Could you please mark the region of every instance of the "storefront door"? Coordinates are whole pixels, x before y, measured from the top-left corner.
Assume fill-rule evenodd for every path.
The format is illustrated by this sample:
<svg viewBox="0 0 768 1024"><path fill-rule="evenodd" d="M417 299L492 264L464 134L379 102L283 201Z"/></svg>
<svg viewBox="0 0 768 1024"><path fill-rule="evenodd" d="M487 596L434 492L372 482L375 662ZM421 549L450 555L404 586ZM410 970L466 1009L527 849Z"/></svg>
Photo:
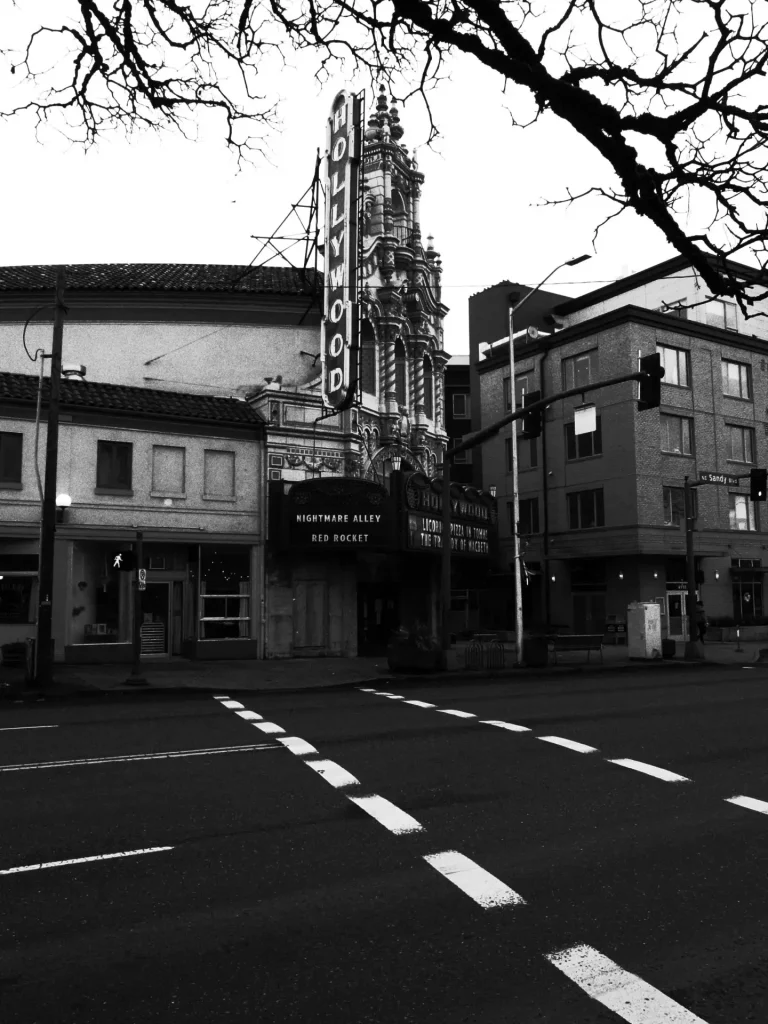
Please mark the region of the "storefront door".
<svg viewBox="0 0 768 1024"><path fill-rule="evenodd" d="M373 583L358 583L357 598L358 630L358 655L363 656L379 656L385 654L392 632L398 627L397 614L397 588L391 584Z"/></svg>
<svg viewBox="0 0 768 1024"><path fill-rule="evenodd" d="M163 656L169 654L170 595L171 585L167 581L157 583L148 583L146 589L142 594L141 656Z"/></svg>
<svg viewBox="0 0 768 1024"><path fill-rule="evenodd" d="M687 592L668 591L666 596L667 604L668 639L683 641L687 639L686 633L687 617L685 613Z"/></svg>

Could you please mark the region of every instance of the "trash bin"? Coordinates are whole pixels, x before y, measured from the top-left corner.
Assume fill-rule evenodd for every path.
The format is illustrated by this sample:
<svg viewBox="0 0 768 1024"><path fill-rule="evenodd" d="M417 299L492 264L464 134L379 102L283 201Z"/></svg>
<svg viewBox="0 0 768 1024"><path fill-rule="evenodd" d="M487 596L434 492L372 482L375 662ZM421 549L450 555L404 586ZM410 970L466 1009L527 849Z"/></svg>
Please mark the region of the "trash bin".
<svg viewBox="0 0 768 1024"><path fill-rule="evenodd" d="M535 667L547 666L548 662L548 642L546 636L531 636L523 638L523 660L526 666Z"/></svg>

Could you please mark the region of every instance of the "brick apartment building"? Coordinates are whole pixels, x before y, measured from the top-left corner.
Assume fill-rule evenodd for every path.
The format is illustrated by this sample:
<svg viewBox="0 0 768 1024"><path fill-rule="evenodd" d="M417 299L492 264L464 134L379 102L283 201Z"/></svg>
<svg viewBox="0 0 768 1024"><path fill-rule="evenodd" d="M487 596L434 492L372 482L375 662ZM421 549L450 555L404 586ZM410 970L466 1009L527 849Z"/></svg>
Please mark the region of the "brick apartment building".
<svg viewBox="0 0 768 1024"><path fill-rule="evenodd" d="M575 299L560 301L551 310L562 328L533 340L516 332L515 396L540 389L545 395L635 371L638 356L660 351L666 371L660 409L637 412L637 383L617 384L586 397L597 406L597 430L575 437L574 410L582 398L559 401L547 410L541 438L519 442L520 533L525 572L523 595L525 626L554 626L580 632L602 632L610 620L624 621L629 601L656 601L661 605L664 636L684 637L685 548L683 486L686 475L694 481L702 471L737 475L768 463L768 319L762 315L745 320L735 303L712 299L696 274L682 258L675 258ZM698 590L710 617L727 615L746 623L764 615L763 577L768 565L768 509L749 501L747 480L737 487L710 485L698 489L695 544ZM483 484L498 486L500 547L505 568L512 568L511 427L483 447ZM509 405L508 344L487 346L473 369L478 375L482 425L498 420ZM499 604L499 627L511 627L512 581L506 608ZM734 263L732 267L748 281L751 269Z"/></svg>

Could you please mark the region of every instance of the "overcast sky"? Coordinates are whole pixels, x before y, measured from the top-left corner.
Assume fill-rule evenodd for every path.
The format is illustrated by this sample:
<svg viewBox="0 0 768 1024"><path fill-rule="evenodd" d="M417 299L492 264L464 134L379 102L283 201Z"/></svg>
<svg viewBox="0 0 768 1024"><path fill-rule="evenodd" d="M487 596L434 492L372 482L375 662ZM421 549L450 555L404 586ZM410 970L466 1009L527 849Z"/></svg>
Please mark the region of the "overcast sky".
<svg viewBox="0 0 768 1024"><path fill-rule="evenodd" d="M223 143L223 125L211 119L201 126L198 141L186 141L171 134L116 137L85 153L49 129L36 141L31 119L0 122L4 207L0 237L0 265L107 262L249 263L259 247L250 235L272 233L311 182L317 148L324 146L326 117L337 90L367 86L365 81L336 77L321 87L313 78L313 60L293 58L294 67L262 79L261 91L281 98L282 131L271 136L269 159L237 172L236 160ZM611 208L586 199L571 206L544 207L537 205L600 182L611 184L604 163L574 131L550 114L530 128L512 128L505 105L525 98L523 91L502 96L499 77L465 57L453 61L452 78L432 95L433 115L443 137L427 150L427 119L420 99L412 99L400 113L408 149L418 146L419 166L426 176L422 204L422 232L433 235L443 263L443 298L451 311L446 321L446 348L453 353L468 352L467 297L505 278L535 286L559 262L592 250L592 230ZM675 255L656 229L633 213L625 213L600 232L594 257L577 268L561 270L547 287L575 295ZM4 107L12 79L0 75ZM368 89L368 114L375 97Z"/></svg>

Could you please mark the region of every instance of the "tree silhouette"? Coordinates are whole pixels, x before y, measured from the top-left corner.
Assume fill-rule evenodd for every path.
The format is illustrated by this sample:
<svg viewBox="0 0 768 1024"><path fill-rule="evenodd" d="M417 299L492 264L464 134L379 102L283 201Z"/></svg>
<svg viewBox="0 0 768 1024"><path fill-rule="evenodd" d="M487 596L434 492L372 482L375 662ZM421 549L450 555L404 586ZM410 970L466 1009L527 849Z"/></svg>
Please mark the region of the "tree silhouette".
<svg viewBox="0 0 768 1024"><path fill-rule="evenodd" d="M429 106L429 93L446 74L446 57L462 52L498 74L503 85L523 87L510 92L513 119L522 126L549 110L570 125L607 161L609 182L553 201L569 203L590 193L612 200L612 212L595 230L627 208L651 220L671 244L693 266L713 294L735 298L747 317L754 302L768 296L768 145L768 5L765 0L338 0L202 0L184 5L174 0L68 0L69 17L32 27L20 51L1 50L29 93L25 100L2 111L4 117L31 111L42 121L57 116L66 131L88 146L112 128L185 128L190 113L201 108L219 111L225 122L227 143L246 159L274 123L275 107L255 89L267 50L315 49L321 81L339 59L385 83L400 102L419 92ZM690 205L706 215L706 229L688 229ZM751 274L734 263L748 254L760 266ZM523 89L533 102L531 117L521 116L528 106Z"/></svg>

